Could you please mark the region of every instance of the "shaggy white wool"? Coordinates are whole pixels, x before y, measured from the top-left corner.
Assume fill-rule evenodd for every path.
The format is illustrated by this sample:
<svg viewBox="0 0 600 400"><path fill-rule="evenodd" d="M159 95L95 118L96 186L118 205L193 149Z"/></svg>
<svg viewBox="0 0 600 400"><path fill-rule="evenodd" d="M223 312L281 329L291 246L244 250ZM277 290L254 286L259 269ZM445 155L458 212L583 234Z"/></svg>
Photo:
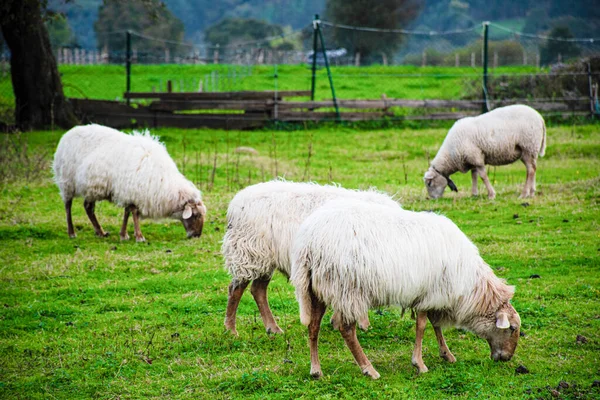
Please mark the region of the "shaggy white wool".
<svg viewBox="0 0 600 400"><path fill-rule="evenodd" d="M291 253L292 261L291 281L295 287L302 323L308 325L311 317L310 284L315 295L338 312L347 323L356 322L372 308L387 305L396 305L418 311L439 310L446 314L441 324L473 327L471 323L473 317L488 313L510 299L514 290L497 277L480 256L477 248L449 218L428 212L413 212L394 207L351 199L337 199L329 202L311 214L303 223L296 234Z"/></svg>
<svg viewBox="0 0 600 400"><path fill-rule="evenodd" d="M237 193L229 205L227 213L227 230L223 240L222 249L226 267L233 278L242 281L250 281L263 277L270 277L277 269L288 277L290 273L290 252L293 238L303 220L316 209L331 199L342 197L355 198L399 208L399 204L386 194L373 190L363 191L351 190L329 185L323 186L313 183L298 183L281 180L276 180L251 186Z"/></svg>
<svg viewBox="0 0 600 400"><path fill-rule="evenodd" d="M447 176L457 171L466 172L475 166L492 165L504 165L512 163L521 158L524 153L536 157L544 155L546 146L546 130L544 121L541 115L532 108L524 105L512 105L495 109L489 112L476 117L469 117L458 120L449 131L443 143L431 164L436 170Z"/></svg>
<svg viewBox="0 0 600 400"><path fill-rule="evenodd" d="M63 135L56 150L53 166L55 180L64 201L80 196L91 201L108 200L122 207L134 204L138 209L141 216L150 218L179 217L185 204L190 201L201 202L201 192L181 174L162 143L147 132L135 132L129 135L108 127L92 124L73 128Z"/></svg>

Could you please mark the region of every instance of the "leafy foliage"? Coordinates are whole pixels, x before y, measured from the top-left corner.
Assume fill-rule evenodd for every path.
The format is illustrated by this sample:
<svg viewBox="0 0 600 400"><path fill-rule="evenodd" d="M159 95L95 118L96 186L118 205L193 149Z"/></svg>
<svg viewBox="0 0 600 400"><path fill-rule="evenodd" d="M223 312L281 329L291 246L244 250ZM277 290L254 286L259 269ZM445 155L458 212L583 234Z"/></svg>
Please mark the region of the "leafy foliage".
<svg viewBox="0 0 600 400"><path fill-rule="evenodd" d="M353 26L383 29L396 29L406 27L417 15L422 4L421 0L385 0L374 2L366 2L362 0L328 0L326 6L325 17L335 23ZM368 64L380 59L383 52L389 57L399 48L404 38L400 35L389 36L389 34L373 32L361 32L355 35L350 31L343 29L335 29L333 34L334 46L347 48L352 54L360 53L361 62Z"/></svg>
<svg viewBox="0 0 600 400"><path fill-rule="evenodd" d="M106 46L110 50L123 52L125 48L125 31L129 29L148 36L163 39L159 41L144 41L142 51L151 53L169 49L173 55L182 49L178 44L165 41L182 42L184 37L184 27L182 22L177 18L158 0L134 0L125 2L118 0L105 0L99 10L98 20L94 24L99 49Z"/></svg>
<svg viewBox="0 0 600 400"><path fill-rule="evenodd" d="M205 36L206 41L213 45L234 45L283 34L283 29L281 26L267 23L260 20L253 19L231 18L225 18L216 24L211 26L206 29Z"/></svg>
<svg viewBox="0 0 600 400"><path fill-rule="evenodd" d="M540 62L545 65L557 62L559 58L563 61L575 58L581 53L576 43L566 41L548 40L546 44L540 48ZM569 39L574 37L569 28L564 26L553 28L549 36L552 39Z"/></svg>

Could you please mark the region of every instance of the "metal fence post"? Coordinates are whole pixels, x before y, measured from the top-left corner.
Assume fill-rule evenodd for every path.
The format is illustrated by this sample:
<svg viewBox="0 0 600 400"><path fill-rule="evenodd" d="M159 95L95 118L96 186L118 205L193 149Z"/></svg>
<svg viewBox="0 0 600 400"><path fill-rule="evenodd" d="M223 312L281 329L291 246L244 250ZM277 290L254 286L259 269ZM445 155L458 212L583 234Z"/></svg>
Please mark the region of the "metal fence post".
<svg viewBox="0 0 600 400"><path fill-rule="evenodd" d="M326 53L326 47L324 41L322 32L319 24L317 24L317 30L321 43L324 60L332 93L332 96L336 114L336 121L340 123L341 119L339 109L337 102L336 96L330 68L328 60Z"/></svg>
<svg viewBox="0 0 600 400"><path fill-rule="evenodd" d="M594 94L592 80L591 66L589 61L587 64L588 80L589 92L590 104L591 118L594 118L597 114L596 105L595 104Z"/></svg>
<svg viewBox="0 0 600 400"><path fill-rule="evenodd" d="M131 87L131 31L127 30L126 35L126 93L129 94ZM128 96L126 100L127 105L130 105L130 99Z"/></svg>
<svg viewBox="0 0 600 400"><path fill-rule="evenodd" d="M489 111L488 102L487 77L488 79L488 38L489 20L482 23L484 28L483 51L483 58L482 62L483 66L483 101L482 112L484 113Z"/></svg>
<svg viewBox="0 0 600 400"><path fill-rule="evenodd" d="M311 92L311 101L314 101L315 90L316 72L316 68L317 46L317 42L318 36L317 32L319 20L319 15L316 13L313 22L313 52L312 69Z"/></svg>

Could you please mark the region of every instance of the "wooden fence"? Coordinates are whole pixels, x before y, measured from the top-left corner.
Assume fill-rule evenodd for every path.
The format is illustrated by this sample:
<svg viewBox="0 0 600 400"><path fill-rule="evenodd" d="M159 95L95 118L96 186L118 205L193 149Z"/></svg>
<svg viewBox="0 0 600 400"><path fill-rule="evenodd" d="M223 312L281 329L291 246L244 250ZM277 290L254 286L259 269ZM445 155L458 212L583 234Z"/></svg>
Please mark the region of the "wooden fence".
<svg viewBox="0 0 600 400"><path fill-rule="evenodd" d="M135 100L131 105L123 102L82 99L70 99L83 121L94 122L118 128L137 126L156 127L247 129L262 127L271 122L337 121L334 101L290 101L289 98L310 96L310 91L243 91L239 92L125 93L124 97L128 103ZM452 120L481 113L482 100L416 100L383 98L375 100L338 100L340 121L399 120ZM490 109L515 103L528 104L542 113L560 114L566 116L591 114L590 97L576 98L555 100L551 99L534 100L526 99L515 99L490 102ZM402 109L419 109L417 113L398 112Z"/></svg>

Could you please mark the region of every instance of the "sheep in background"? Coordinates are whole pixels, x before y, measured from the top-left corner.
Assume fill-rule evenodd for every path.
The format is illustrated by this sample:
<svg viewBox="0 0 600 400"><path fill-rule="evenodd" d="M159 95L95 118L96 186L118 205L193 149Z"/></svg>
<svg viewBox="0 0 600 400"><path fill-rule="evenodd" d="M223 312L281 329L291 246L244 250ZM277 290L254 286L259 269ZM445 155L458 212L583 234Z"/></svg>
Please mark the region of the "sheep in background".
<svg viewBox="0 0 600 400"><path fill-rule="evenodd" d="M371 308L387 305L395 305L411 309L417 314L416 329L416 341L412 359L419 372L428 371L422 359L422 340L427 317L433 325L440 349L440 356L450 362L456 360L446 345L441 327L456 326L470 330L489 342L492 359L507 361L513 356L519 338L520 318L510 302L515 289L498 278L480 256L477 247L447 218L433 213L405 211L400 208L347 199L331 201L310 215L301 225L293 243L291 281L295 287L300 309L301 322L308 327L311 358L311 375L316 378L322 375L318 354L318 337L321 321L327 305L339 312L342 323L340 332L364 374L376 379L380 376L370 363L357 340L355 322Z"/></svg>
<svg viewBox="0 0 600 400"><path fill-rule="evenodd" d="M222 250L225 260L225 265L232 278L228 293L228 301L225 322L225 328L237 336L236 323L236 312L242 295L248 284L252 281L251 292L258 307L265 327L268 333L282 333L273 316L267 300L267 287L276 269L288 277L290 273L290 252L293 238L304 219L316 209L329 200L341 197L357 198L400 208L399 204L387 195L376 191L358 191L345 189L335 186L323 186L312 183L298 183L276 180L251 186L237 193L230 203L227 212L227 230L223 240ZM366 312L359 326L364 329L369 325ZM337 315L333 315L332 322L334 326L338 325Z"/></svg>
<svg viewBox="0 0 600 400"><path fill-rule="evenodd" d="M477 176L479 175L486 186L489 198L494 199L496 194L486 174L485 165L506 165L521 159L527 169L527 178L521 197L534 196L536 188L535 176L537 165L537 156L544 156L546 145L546 129L544 120L538 112L526 105L511 105L494 110L476 117L469 117L458 120L449 131L441 147L424 176L425 184L430 197L435 199L441 197L447 184L453 191L459 191L449 176L458 171L465 173L471 169L472 181L472 195L478 195Z"/></svg>
<svg viewBox="0 0 600 400"><path fill-rule="evenodd" d="M201 198L201 192L177 170L176 165L167 152L165 146L147 132L128 135L108 127L93 124L73 128L63 135L56 150L53 165L54 176L65 205L69 237L75 237L71 213L72 201L74 197L83 197L85 210L98 236L103 237L109 235L101 227L95 215L95 201L107 200L125 209L122 227L120 233L121 240L128 240L127 225L129 214L133 216L136 242L145 241L139 226L139 217L160 218L168 217L181 220L187 232L188 238L201 236L206 210Z"/></svg>

